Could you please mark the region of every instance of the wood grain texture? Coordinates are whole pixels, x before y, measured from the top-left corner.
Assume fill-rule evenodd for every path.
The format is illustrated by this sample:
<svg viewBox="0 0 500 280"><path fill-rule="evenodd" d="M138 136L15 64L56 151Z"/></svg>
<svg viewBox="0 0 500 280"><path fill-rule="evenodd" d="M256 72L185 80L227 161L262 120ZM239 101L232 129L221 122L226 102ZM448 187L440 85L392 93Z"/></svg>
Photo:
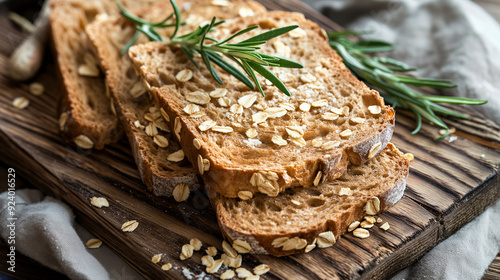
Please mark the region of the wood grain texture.
<svg viewBox="0 0 500 280"><path fill-rule="evenodd" d="M6 60L13 48L23 37L5 18L6 9L0 9L0 25L4 31L0 35L0 141L0 156L3 161L16 168L19 175L46 192L64 200L72 206L79 222L102 240L144 276L150 279L183 279L182 269L186 268L197 276L205 271L199 260L203 254L198 251L190 260L180 261L178 257L183 244L188 243L190 238L196 237L204 242L203 250L210 244L221 250L221 237L214 213L204 192L193 192L186 202L179 203L170 198L157 197L146 191L140 179L127 142L124 140L101 151L80 150L63 144L58 135L56 111L59 94L53 63L48 55L40 75L35 79L45 85L46 93L38 98L27 93L28 85L10 82L4 76ZM358 239L349 234L340 239L334 247L314 251L308 254L279 258L267 256L244 256L243 266L249 269L261 263L268 263L272 270L262 278L271 279L293 278L298 279L380 279L391 275L410 264L500 198L499 178L500 152L492 148L498 143L499 128L479 115L472 115L469 121L447 120L459 129L457 141L432 141L439 129L425 123L420 134L411 137L409 133L415 126L408 114L398 113L395 133L393 141L401 150L415 154L406 193L403 199L380 217L392 226L387 232L373 227L370 238ZM296 1L261 1L269 8L291 9L304 12L311 19L315 19L326 28L337 25ZM89 202L92 196L104 196L110 201L110 207L101 209L91 206ZM24 96L30 99L30 106L23 110L12 108L11 103L16 96ZM135 219L140 223L135 232L123 233L120 228L123 222ZM159 253L164 255L160 264L153 264L150 257ZM160 270L161 264L171 262L175 267L167 272ZM464 107L453 106L454 109L468 111ZM489 147L472 142L487 143Z"/></svg>

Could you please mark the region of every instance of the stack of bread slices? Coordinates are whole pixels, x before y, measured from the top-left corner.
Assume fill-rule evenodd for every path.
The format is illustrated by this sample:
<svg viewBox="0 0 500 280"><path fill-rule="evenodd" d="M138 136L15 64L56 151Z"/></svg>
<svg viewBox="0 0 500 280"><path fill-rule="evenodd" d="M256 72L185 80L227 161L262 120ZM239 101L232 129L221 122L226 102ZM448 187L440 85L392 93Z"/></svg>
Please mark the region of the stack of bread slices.
<svg viewBox="0 0 500 280"><path fill-rule="evenodd" d="M54 1L51 20L54 44L66 92L61 104L60 127L67 140L83 147L99 148L120 138L123 128L128 138L143 182L153 194L181 199L188 189L205 188L216 212L221 231L229 242L241 245L245 252L270 254L280 256L310 251L316 247L325 248L333 245L352 223L373 216L396 203L403 195L410 162L390 141L394 127L394 112L375 91L370 89L352 75L329 45L323 30L300 14L276 11L270 12L256 2L249 1L177 0L185 24L178 32L187 33L215 17L225 21L210 36L221 39L254 24L261 27L241 36L241 40L275 28L291 25L300 25L297 29L269 41L258 51L301 63L304 67L300 69L269 67L271 71L282 80L292 94L288 97L263 78L259 77L265 96L247 87L233 76L214 65L224 84L217 83L199 58L195 57L201 67L197 68L180 49L161 42L149 42L143 36L122 56L121 51L137 30L134 25L118 14L111 1ZM120 1L136 15L149 21L158 22L173 12L170 1ZM79 18L70 31L68 21L60 15L69 13L69 6ZM165 39L173 32L172 28L157 29ZM72 41L59 34L62 29L74 35ZM85 67L98 71L96 75L83 75Z"/></svg>

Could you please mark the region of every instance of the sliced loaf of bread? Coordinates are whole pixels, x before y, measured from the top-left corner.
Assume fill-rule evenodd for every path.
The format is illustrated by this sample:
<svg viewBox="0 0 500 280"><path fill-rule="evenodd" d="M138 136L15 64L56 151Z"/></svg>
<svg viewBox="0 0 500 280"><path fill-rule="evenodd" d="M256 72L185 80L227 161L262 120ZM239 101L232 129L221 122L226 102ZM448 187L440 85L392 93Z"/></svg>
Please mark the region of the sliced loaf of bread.
<svg viewBox="0 0 500 280"><path fill-rule="evenodd" d="M241 253L271 254L277 256L281 256L304 252L308 252L317 246L321 248L332 246L354 221L361 221L368 215L366 224L375 224L373 216L396 203L403 196L409 169L409 160L389 142L385 149L376 157L359 166L350 166L345 174L335 180L322 183L316 187L288 189L283 193L273 198L263 194L256 194L252 199L244 200L236 198L227 198L209 191L212 195L211 200L216 211L219 224L223 234L233 245Z"/></svg>
<svg viewBox="0 0 500 280"><path fill-rule="evenodd" d="M123 131L110 101L104 77L99 68L97 60L85 32L86 25L93 21L97 15L102 13L117 14L119 10L115 0L52 0L51 5L50 23L55 57L60 76L62 94L59 105L59 124L62 136L65 141L76 145L82 148L90 148L101 149L107 144L114 143L123 137ZM137 8L159 0L118 0L125 6L129 8Z"/></svg>
<svg viewBox="0 0 500 280"><path fill-rule="evenodd" d="M197 172L183 156L176 156L181 149L179 144L164 121L165 116L169 122L168 116L157 109L155 100L150 99L139 78L136 74L128 55L122 55L121 50L134 35L135 27L122 16L108 17L99 17L87 27L87 33L97 53L113 98L118 115L131 145L134 157L144 183L156 195L171 196L175 186L181 183L187 184L190 189L197 189L202 185ZM239 16L241 10L249 11L253 13L264 12L265 8L255 2L242 0L232 1L222 6L211 0L193 0L191 1L177 2L181 11L181 18L188 22L180 30L195 30L201 22L209 20L214 16L220 19L225 19ZM143 19L153 22L161 21L173 11L169 0L164 2L132 12ZM162 36L167 37L173 32L173 28L157 29ZM141 36L137 43L147 42L146 36Z"/></svg>
<svg viewBox="0 0 500 280"><path fill-rule="evenodd" d="M307 188L340 177L350 163L360 164L373 157L385 147L392 135L394 123L394 110L386 105L377 92L370 89L354 77L344 65L341 59L329 46L323 31L316 23L306 20L302 14L283 12L269 12L229 21L217 27L211 36L220 39L249 26L256 25L261 27L241 37L249 37L273 28L296 24L301 27L262 45L261 52L286 58L304 64L304 69L269 68L285 83L291 93L290 98L259 77L266 96L262 97L258 92L248 88L237 79L215 66L224 84L220 85L213 79L200 58L195 58L202 67L198 70L180 50L165 43L151 43L135 46L130 49L129 55L142 76L150 93L158 97L161 106L169 116L171 128L175 133L187 157L199 171L206 183L211 185L214 191L226 197L250 197L257 192L275 196L289 188L299 186ZM182 73L192 73L189 79L184 79Z"/></svg>

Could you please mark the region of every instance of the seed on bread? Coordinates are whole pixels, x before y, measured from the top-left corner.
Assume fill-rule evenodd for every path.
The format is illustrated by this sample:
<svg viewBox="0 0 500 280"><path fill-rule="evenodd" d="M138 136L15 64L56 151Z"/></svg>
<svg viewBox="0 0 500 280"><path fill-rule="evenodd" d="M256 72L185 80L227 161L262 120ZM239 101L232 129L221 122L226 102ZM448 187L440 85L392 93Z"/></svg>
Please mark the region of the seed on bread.
<svg viewBox="0 0 500 280"><path fill-rule="evenodd" d="M377 223L381 223L383 220L381 218L377 218Z"/></svg>
<svg viewBox="0 0 500 280"><path fill-rule="evenodd" d="M166 132L170 132L170 129L166 123L162 118L160 118L153 121L154 126Z"/></svg>
<svg viewBox="0 0 500 280"><path fill-rule="evenodd" d="M199 131L206 131L210 129L211 128L216 125L216 122L212 120L208 120L203 122L197 127L201 130Z"/></svg>
<svg viewBox="0 0 500 280"><path fill-rule="evenodd" d="M269 116L269 114L265 112L257 112L259 113L255 113L252 115L252 119L253 123L258 124L266 121Z"/></svg>
<svg viewBox="0 0 500 280"><path fill-rule="evenodd" d="M228 126L218 126L216 125L212 127L211 130L216 132L227 133L233 132L233 128Z"/></svg>
<svg viewBox="0 0 500 280"><path fill-rule="evenodd" d="M299 109L304 112L308 112L310 110L311 106L311 104L307 103L303 103L299 105Z"/></svg>
<svg viewBox="0 0 500 280"><path fill-rule="evenodd" d="M231 113L236 114L241 114L243 113L243 109L244 109L242 105L240 104L235 104L231 105L229 110L230 110Z"/></svg>
<svg viewBox="0 0 500 280"><path fill-rule="evenodd" d="M222 97L217 99L218 100L218 104L222 107L229 107L231 104L231 100L228 98L226 97Z"/></svg>
<svg viewBox="0 0 500 280"><path fill-rule="evenodd" d="M293 30L288 33L290 36L291 37L295 39L300 38L307 36L307 34L305 30L299 27Z"/></svg>
<svg viewBox="0 0 500 280"><path fill-rule="evenodd" d="M318 148L322 147L322 143L323 144L321 140L321 139L316 138L312 140L311 143L313 147Z"/></svg>
<svg viewBox="0 0 500 280"><path fill-rule="evenodd" d="M273 46L277 53L282 54L287 54L291 53L291 50L289 46L288 46L282 41L278 39L274 41Z"/></svg>
<svg viewBox="0 0 500 280"><path fill-rule="evenodd" d="M38 82L34 82L29 85L29 89L28 87L30 93L36 96L39 96L43 94L45 90L45 88L42 84Z"/></svg>
<svg viewBox="0 0 500 280"><path fill-rule="evenodd" d="M307 83L315 82L318 79L315 76L309 73L307 73L302 75L301 74L300 78L302 82Z"/></svg>
<svg viewBox="0 0 500 280"><path fill-rule="evenodd" d="M307 145L306 141L301 137L299 138L293 138L289 141L292 143L300 147L303 147Z"/></svg>
<svg viewBox="0 0 500 280"><path fill-rule="evenodd" d="M379 227L385 231L387 231L390 227L388 222L386 222Z"/></svg>
<svg viewBox="0 0 500 280"><path fill-rule="evenodd" d="M285 129L288 134L291 138L299 138L303 136L304 135L304 131L301 127L297 126L287 126Z"/></svg>
<svg viewBox="0 0 500 280"><path fill-rule="evenodd" d="M324 150L330 150L339 146L340 145L340 141L326 141L328 142L324 142L321 147Z"/></svg>
<svg viewBox="0 0 500 280"><path fill-rule="evenodd" d="M16 97L12 102L12 104L15 108L20 109L24 109L29 106L30 100L24 97Z"/></svg>
<svg viewBox="0 0 500 280"><path fill-rule="evenodd" d="M185 156L184 151L181 149L167 156L167 160L174 162L179 162L183 160Z"/></svg>
<svg viewBox="0 0 500 280"><path fill-rule="evenodd" d="M271 139L272 142L277 145L282 146L287 145L287 141L283 139L280 135L273 135Z"/></svg>
<svg viewBox="0 0 500 280"><path fill-rule="evenodd" d="M252 192L248 191L239 191L238 193L238 197L243 200L247 200L252 198L253 196Z"/></svg>
<svg viewBox="0 0 500 280"><path fill-rule="evenodd" d="M86 247L90 249L94 249L98 248L102 245L102 241L99 239L90 239L85 243Z"/></svg>
<svg viewBox="0 0 500 280"><path fill-rule="evenodd" d="M230 2L228 1L230 0L212 0L211 3L212 5L219 6L228 6Z"/></svg>
<svg viewBox="0 0 500 280"><path fill-rule="evenodd" d="M109 203L107 199L103 197L92 197L91 200L91 204L96 207L100 208L105 207L109 207Z"/></svg>
<svg viewBox="0 0 500 280"><path fill-rule="evenodd" d="M280 107L288 111L295 111L295 108L293 104L287 103L282 103L278 105Z"/></svg>
<svg viewBox="0 0 500 280"><path fill-rule="evenodd" d="M249 243L243 240L239 239L236 240L232 242L234 243L232 245L235 250L239 253L242 254L250 252L252 248L251 247Z"/></svg>
<svg viewBox="0 0 500 280"><path fill-rule="evenodd" d="M347 129L343 131L339 134L341 137L348 137L352 135L352 131L349 129Z"/></svg>
<svg viewBox="0 0 500 280"><path fill-rule="evenodd" d="M317 238L315 238L311 244L307 245L304 252L307 253L311 251L315 248L316 248Z"/></svg>
<svg viewBox="0 0 500 280"><path fill-rule="evenodd" d="M165 112L164 108L160 108L160 112L162 117L163 117L166 122L170 122L170 118L166 111Z"/></svg>
<svg viewBox="0 0 500 280"><path fill-rule="evenodd" d="M94 144L92 140L88 137L82 134L76 137L75 136L74 143L79 147L85 149L89 149L93 148Z"/></svg>
<svg viewBox="0 0 500 280"><path fill-rule="evenodd" d="M193 141L193 145L195 148L199 150L201 148L201 144L200 141L196 138L194 138Z"/></svg>
<svg viewBox="0 0 500 280"><path fill-rule="evenodd" d="M189 115L190 115L199 111L200 111L200 109L198 105L194 104L190 104L186 105L183 109L183 111Z"/></svg>
<svg viewBox="0 0 500 280"><path fill-rule="evenodd" d="M148 121L153 122L161 116L160 112L153 112L155 113L147 112L149 113L144 114L144 118Z"/></svg>
<svg viewBox="0 0 500 280"><path fill-rule="evenodd" d="M265 264L261 264L257 266L253 269L254 274L257 275L262 275L268 272L270 269L269 265Z"/></svg>
<svg viewBox="0 0 500 280"><path fill-rule="evenodd" d="M181 137L180 135L182 127L182 125L180 121L180 118L178 117L177 116L174 120L174 131L176 136L179 141L180 141Z"/></svg>
<svg viewBox="0 0 500 280"><path fill-rule="evenodd" d="M91 77L98 77L100 73L99 68L94 65L90 65L82 64L77 68L77 72L80 76Z"/></svg>
<svg viewBox="0 0 500 280"><path fill-rule="evenodd" d="M167 271L171 269L172 268L172 264L171 263L167 263L167 264L162 265L161 269L164 271Z"/></svg>
<svg viewBox="0 0 500 280"><path fill-rule="evenodd" d="M377 105L371 105L373 106L368 106L368 110L369 110L371 114L377 115L381 113L381 107Z"/></svg>
<svg viewBox="0 0 500 280"><path fill-rule="evenodd" d="M328 112L327 112L323 114L322 117L323 120L335 120L340 116L334 113Z"/></svg>
<svg viewBox="0 0 500 280"><path fill-rule="evenodd" d="M153 256L151 260L152 262L156 264L157 263L160 261L162 257L161 254L157 254Z"/></svg>
<svg viewBox="0 0 500 280"><path fill-rule="evenodd" d="M137 81L137 82L133 84L129 90L129 94L134 98L137 98L141 96L146 93L146 91L144 87L142 82L141 81Z"/></svg>
<svg viewBox="0 0 500 280"><path fill-rule="evenodd" d="M338 115L343 115L343 113L342 109L337 108L333 107L329 109L331 110L330 111L335 114Z"/></svg>
<svg viewBox="0 0 500 280"><path fill-rule="evenodd" d="M207 114L203 111L198 111L200 112L196 112L188 116L191 118L197 118L202 117Z"/></svg>
<svg viewBox="0 0 500 280"><path fill-rule="evenodd" d="M358 228L354 230L353 233L354 236L362 239L367 238L370 236L369 231L363 228Z"/></svg>
<svg viewBox="0 0 500 280"><path fill-rule="evenodd" d="M188 185L183 183L179 183L181 184L177 184L173 191L172 195L177 202L181 202L187 200L188 196L189 198L190 191Z"/></svg>
<svg viewBox="0 0 500 280"><path fill-rule="evenodd" d="M205 170L204 165L204 160L201 154L199 156L198 154L197 161L198 170L201 176L202 175L203 175Z"/></svg>
<svg viewBox="0 0 500 280"><path fill-rule="evenodd" d="M190 80L193 76L193 72L189 69L183 69L177 73L176 78L179 82L185 82Z"/></svg>
<svg viewBox="0 0 500 280"><path fill-rule="evenodd" d="M242 17L252 16L254 15L254 11L251 9L247 7L243 7L238 10L238 13L241 18Z"/></svg>
<svg viewBox="0 0 500 280"><path fill-rule="evenodd" d="M300 238L298 237L294 237L292 238L287 240L285 244L282 246L282 250L287 251L294 250L298 247L300 242Z"/></svg>
<svg viewBox="0 0 500 280"><path fill-rule="evenodd" d="M272 107L265 109L264 112L267 113L269 118L278 118L284 116L287 112L287 110L281 107Z"/></svg>
<svg viewBox="0 0 500 280"><path fill-rule="evenodd" d="M196 91L192 92L189 92L185 94L185 97L187 101L200 105L204 105L208 104L211 100L211 99L208 93L200 91Z"/></svg>
<svg viewBox="0 0 500 280"><path fill-rule="evenodd" d="M121 228L123 232L132 232L138 227L139 223L135 220L131 220L122 224Z"/></svg>
<svg viewBox="0 0 500 280"><path fill-rule="evenodd" d="M291 73L280 73L278 76L279 79L284 83L290 82L295 80L295 76Z"/></svg>
<svg viewBox="0 0 500 280"><path fill-rule="evenodd" d="M65 127L69 116L68 113L64 112L62 113L61 114L59 118L59 127L60 131L63 131Z"/></svg>
<svg viewBox="0 0 500 280"><path fill-rule="evenodd" d="M140 123L141 122L137 120L134 122L134 126L137 128L145 129L145 127Z"/></svg>
<svg viewBox="0 0 500 280"><path fill-rule="evenodd" d="M184 244L182 247L180 257L179 255L180 260L185 260L192 257L194 249L194 247L190 244Z"/></svg>
<svg viewBox="0 0 500 280"><path fill-rule="evenodd" d="M327 232L323 232L318 235L317 240L317 246L320 248L325 248L333 246L336 242L336 239L333 233L334 232L328 231Z"/></svg>
<svg viewBox="0 0 500 280"><path fill-rule="evenodd" d="M220 275L220 279L226 280L229 279L233 278L235 276L235 272L232 270L226 270L225 272Z"/></svg>
<svg viewBox="0 0 500 280"><path fill-rule="evenodd" d="M153 138L155 144L162 148L165 148L169 146L169 144L168 140L165 136L159 135L155 135Z"/></svg>
<svg viewBox="0 0 500 280"><path fill-rule="evenodd" d="M327 106L328 104L328 100L324 99L320 100L318 100L311 103L311 106L314 107L320 107Z"/></svg>
<svg viewBox="0 0 500 280"><path fill-rule="evenodd" d="M208 171L209 171L210 167L210 161L207 159L203 159L203 167L205 172Z"/></svg>
<svg viewBox="0 0 500 280"><path fill-rule="evenodd" d="M245 108L248 108L252 106L257 99L257 96L254 94L248 94L243 96L238 99L238 104L239 104Z"/></svg>
<svg viewBox="0 0 500 280"><path fill-rule="evenodd" d="M287 237L280 237L275 239L274 239L271 245L276 248L282 247L283 246L288 242L289 238Z"/></svg>
<svg viewBox="0 0 500 280"><path fill-rule="evenodd" d="M346 187L342 187L344 188L340 188L339 192L339 196L349 196L353 194L351 193L353 193L351 189Z"/></svg>
<svg viewBox="0 0 500 280"><path fill-rule="evenodd" d="M355 118L351 118L350 121L355 124L360 124L364 123L365 119L363 118L357 117L353 117Z"/></svg>
<svg viewBox="0 0 500 280"><path fill-rule="evenodd" d="M111 98L110 100L110 109L114 116L117 116L116 109L114 103L114 102Z"/></svg>
<svg viewBox="0 0 500 280"><path fill-rule="evenodd" d="M253 138L257 136L257 134L258 134L256 129L252 128L248 129L245 133L248 138Z"/></svg>
<svg viewBox="0 0 500 280"><path fill-rule="evenodd" d="M145 129L145 133L149 136L154 136L158 134L158 132L157 128L153 123L149 123L146 127Z"/></svg>
<svg viewBox="0 0 500 280"><path fill-rule="evenodd" d="M224 97L227 93L227 89L223 88L218 88L214 90L209 93L210 97L215 98L219 98Z"/></svg>
<svg viewBox="0 0 500 280"><path fill-rule="evenodd" d="M274 172L270 171L266 172L265 171L261 171L253 174L250 180L251 185L258 188L259 191L270 196L274 197L278 195L279 191L278 179L279 179L278 175Z"/></svg>
<svg viewBox="0 0 500 280"><path fill-rule="evenodd" d="M313 183L314 186L318 186L321 180L322 176L322 171L318 171L314 180Z"/></svg>
<svg viewBox="0 0 500 280"><path fill-rule="evenodd" d="M373 144L368 153L368 159L370 159L374 157L381 149L381 142L376 142L378 143Z"/></svg>
<svg viewBox="0 0 500 280"><path fill-rule="evenodd" d="M360 225L360 221L356 221L352 223L351 223L348 228L348 232L352 232L353 231Z"/></svg>

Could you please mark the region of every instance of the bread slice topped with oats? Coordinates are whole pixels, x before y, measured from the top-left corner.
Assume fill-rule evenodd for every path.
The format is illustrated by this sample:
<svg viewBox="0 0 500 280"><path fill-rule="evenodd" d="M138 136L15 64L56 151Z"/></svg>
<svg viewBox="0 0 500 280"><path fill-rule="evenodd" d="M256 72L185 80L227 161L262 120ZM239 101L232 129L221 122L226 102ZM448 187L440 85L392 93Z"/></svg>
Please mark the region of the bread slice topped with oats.
<svg viewBox="0 0 500 280"><path fill-rule="evenodd" d="M218 221L223 234L239 253L269 254L279 256L308 252L316 248L326 248L331 246L339 239L340 235L348 231L353 233L355 237L366 238L370 234L368 229L375 226L387 230L388 224L384 225L385 221L377 220L375 215L399 201L403 195L409 170L409 159L390 143L385 149L376 157L361 165L349 167L346 173L336 180L324 182L315 187L290 189L274 198L260 193L247 200L242 200L238 198L227 198L213 192L211 199L217 214Z"/></svg>
<svg viewBox="0 0 500 280"><path fill-rule="evenodd" d="M256 193L262 193L274 197L288 188L299 186L307 188L340 177L349 164L360 164L373 157L385 147L392 135L394 123L394 110L385 105L380 95L355 78L344 65L341 59L329 46L323 31L316 23L306 20L302 14L285 12L269 12L233 20L218 26L212 37L219 38L225 34L231 34L249 26L258 25L262 27L242 35L242 40L273 28L296 24L301 27L261 45L261 52L301 63L305 67L301 69L268 68L285 83L291 93L290 98L259 77L266 97L250 89L234 77L214 66L218 70L223 86L214 80L206 67L196 68L179 48L171 48L168 44L155 42L131 47L129 55L142 76L150 93L158 98L170 121L169 125L176 135L186 155L213 190L225 197L250 197ZM193 58L199 65L203 64L198 56Z"/></svg>
<svg viewBox="0 0 500 280"><path fill-rule="evenodd" d="M124 128L142 179L148 189L156 195L171 196L174 190L179 184L186 185L192 190L200 188L202 184L197 172L185 157L177 140L171 133L165 121L169 122L169 116L157 107L156 101L147 95L140 79L136 74L132 64L127 54L122 55L121 51L137 30L132 23L122 16L98 16L94 22L87 26L87 33L97 53L114 101L121 123ZM209 20L214 16L221 19L238 17L242 10L249 10L253 13L264 12L265 8L256 2L240 0L227 2L226 5L214 5L212 0L193 0L189 1L176 1L180 8L181 16L187 23L181 30L192 30L197 28L201 22ZM131 12L142 19L152 22L159 22L173 12L170 1L163 2ZM157 29L162 36L167 37L173 32L173 28ZM137 44L147 42L147 38L143 34L136 42Z"/></svg>

